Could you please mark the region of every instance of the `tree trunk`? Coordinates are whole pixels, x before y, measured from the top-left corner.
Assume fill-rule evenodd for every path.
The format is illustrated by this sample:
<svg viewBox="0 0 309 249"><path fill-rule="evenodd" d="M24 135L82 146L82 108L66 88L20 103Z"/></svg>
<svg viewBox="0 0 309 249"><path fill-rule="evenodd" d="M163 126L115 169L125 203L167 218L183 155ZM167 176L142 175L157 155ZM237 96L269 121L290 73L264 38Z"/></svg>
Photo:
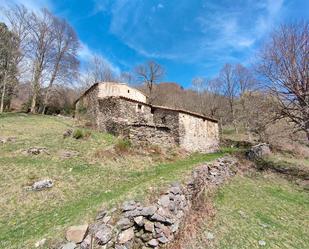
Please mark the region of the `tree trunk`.
<svg viewBox="0 0 309 249"><path fill-rule="evenodd" d="M307 120L307 124L306 122L305 126L306 132L305 130L307 138L307 139L309 143L309 123ZM309 120L309 119L308 118L308 120Z"/></svg>
<svg viewBox="0 0 309 249"><path fill-rule="evenodd" d="M31 113L35 114L36 112L36 108L37 94L36 90L34 90L34 91L31 104Z"/></svg>
<svg viewBox="0 0 309 249"><path fill-rule="evenodd" d="M4 102L6 87L6 72L4 72L3 82L3 86L1 98L0 111L0 113L3 113L4 109Z"/></svg>
<svg viewBox="0 0 309 249"><path fill-rule="evenodd" d="M33 94L31 106L31 113L35 114L36 113L36 109L37 99L39 92L40 88L40 84L39 82L41 77L41 73L42 71L40 66L36 63L34 76L33 87Z"/></svg>

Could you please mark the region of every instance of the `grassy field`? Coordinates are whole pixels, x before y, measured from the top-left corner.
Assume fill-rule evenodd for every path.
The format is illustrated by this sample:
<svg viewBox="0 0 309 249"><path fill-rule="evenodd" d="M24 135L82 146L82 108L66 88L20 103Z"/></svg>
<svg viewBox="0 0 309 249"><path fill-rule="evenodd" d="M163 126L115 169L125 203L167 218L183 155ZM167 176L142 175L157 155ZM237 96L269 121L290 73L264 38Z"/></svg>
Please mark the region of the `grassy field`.
<svg viewBox="0 0 309 249"><path fill-rule="evenodd" d="M117 143L117 139L113 136L93 131L87 139L63 138L63 132L74 125L73 120L60 117L26 115L22 114L6 114L0 116L0 137L16 137L16 141L0 145L0 167L1 171L0 178L0 248L12 249L17 248L32 248L36 241L43 238L61 238L66 227L73 224L78 224L91 221L97 211L104 206L116 204L127 198L138 198L142 199L153 191L153 187L165 185L173 181L182 179L198 163L211 160L223 155L223 152L205 155L197 154L181 159L176 157L169 161L158 162L156 156L136 154L131 154L109 158L99 156ZM49 190L37 192L27 190L26 187L36 181L46 178L53 179L55 186ZM24 155L22 151L35 146L46 147L50 153L34 156ZM80 155L69 159L63 159L60 155L63 150L77 151Z"/></svg>
<svg viewBox="0 0 309 249"><path fill-rule="evenodd" d="M214 200L214 206L216 214L214 219L205 221L204 227L196 240L189 245L186 249L203 249L207 243L209 248L228 249L266 248L279 249L300 249L309 248L309 193L305 191L301 188L276 174L263 173L257 173L250 176L237 176L232 181L221 188L215 193ZM209 233L214 234L214 239L209 241ZM265 241L266 245L260 245L258 241Z"/></svg>

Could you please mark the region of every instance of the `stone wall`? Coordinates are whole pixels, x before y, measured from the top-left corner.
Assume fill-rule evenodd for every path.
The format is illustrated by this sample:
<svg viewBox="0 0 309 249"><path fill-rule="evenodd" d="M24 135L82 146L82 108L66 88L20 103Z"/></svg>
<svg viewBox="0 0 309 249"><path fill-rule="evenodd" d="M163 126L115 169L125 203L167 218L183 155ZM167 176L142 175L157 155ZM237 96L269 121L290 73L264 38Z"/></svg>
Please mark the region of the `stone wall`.
<svg viewBox="0 0 309 249"><path fill-rule="evenodd" d="M167 148L176 146L176 143L171 131L168 127L164 126L154 126L139 124L135 124L137 125L130 125L127 131L127 138L129 138L134 144L143 145L152 145L150 144L156 145Z"/></svg>
<svg viewBox="0 0 309 249"><path fill-rule="evenodd" d="M92 125L96 127L98 123L97 116L100 114L99 109L98 100L99 102L98 95L98 88L94 86L87 91L87 94L84 95L76 102L75 107L75 117L78 118L82 117L87 119L88 121L92 123Z"/></svg>
<svg viewBox="0 0 309 249"><path fill-rule="evenodd" d="M77 226L69 228L70 234L76 234L73 229L78 230L80 236L66 236L67 240L71 241L61 247L63 249L70 243L71 249L80 248L80 249L101 248L129 249L138 248L160 248L174 240L181 228L190 212L199 199L206 187L215 186L221 184L228 178L235 175L238 163L236 159L231 157L224 157L213 162L202 165L193 170L192 175L188 182L183 185L176 183L171 185L164 194L161 195L156 202L145 206L141 203L133 200L124 202L120 209L103 210L97 215L95 223L89 226Z"/></svg>
<svg viewBox="0 0 309 249"><path fill-rule="evenodd" d="M161 108L157 108L153 107L152 109L153 115L153 120L156 125L164 125L170 128L171 132L171 133L173 136L176 144L179 145L179 113L171 110Z"/></svg>
<svg viewBox="0 0 309 249"><path fill-rule="evenodd" d="M218 123L213 122L203 118L181 113L179 115L179 134L180 144L179 142L180 147L185 149L189 151L212 152L217 150L219 146L219 136Z"/></svg>
<svg viewBox="0 0 309 249"><path fill-rule="evenodd" d="M151 112L151 108L147 105L142 104L138 102L133 101L129 101L118 97L108 97L110 98L99 99L98 103L99 107L99 113L97 116L98 129L102 131L108 132L117 135L122 135L127 134L128 127L132 124L152 124L153 120Z"/></svg>

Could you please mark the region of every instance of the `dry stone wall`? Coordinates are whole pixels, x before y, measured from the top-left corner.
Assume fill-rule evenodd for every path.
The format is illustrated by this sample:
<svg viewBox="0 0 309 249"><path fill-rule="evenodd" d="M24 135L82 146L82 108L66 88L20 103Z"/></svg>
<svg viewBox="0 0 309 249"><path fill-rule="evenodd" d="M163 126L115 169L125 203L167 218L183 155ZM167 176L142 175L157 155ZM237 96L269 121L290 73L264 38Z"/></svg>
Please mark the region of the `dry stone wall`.
<svg viewBox="0 0 309 249"><path fill-rule="evenodd" d="M93 87L93 88L88 90L87 94L83 95L78 101L76 104L76 108L75 117L79 118L80 117L85 115L88 121L92 123L92 125L97 126L98 122L97 116L99 115L98 93L98 89L97 87Z"/></svg>
<svg viewBox="0 0 309 249"><path fill-rule="evenodd" d="M216 185L220 184L236 173L237 163L237 159L230 157L224 157L212 163L203 164L194 170L190 179L184 186L177 183L172 184L165 193L161 195L155 203L146 206L134 200L124 202L120 210L113 209L109 211L101 211L98 215L95 223L89 226L89 229L84 229L84 237L83 241L79 243L75 243L73 248L87 249L92 248L113 248L117 249L150 248L159 248L168 243L173 241L184 223L194 204L207 186L211 184ZM59 248L63 248L68 244L72 245L72 241Z"/></svg>
<svg viewBox="0 0 309 249"><path fill-rule="evenodd" d="M179 129L180 147L190 151L211 152L216 151L219 146L219 139L218 124L209 120L192 116L187 114L179 113Z"/></svg>
<svg viewBox="0 0 309 249"><path fill-rule="evenodd" d="M141 146L150 145L157 145L161 147L169 148L177 145L176 144L173 134L172 136L171 130L168 127L164 126L154 126L139 124L133 124L128 127L127 132L127 138L131 140L134 144L143 145Z"/></svg>

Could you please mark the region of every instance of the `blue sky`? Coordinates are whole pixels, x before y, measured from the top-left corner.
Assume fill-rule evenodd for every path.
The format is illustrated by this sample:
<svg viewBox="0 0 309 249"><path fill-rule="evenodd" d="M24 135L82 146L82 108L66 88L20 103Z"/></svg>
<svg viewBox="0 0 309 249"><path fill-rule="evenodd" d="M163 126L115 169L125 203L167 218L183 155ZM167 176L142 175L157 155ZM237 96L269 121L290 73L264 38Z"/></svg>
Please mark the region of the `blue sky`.
<svg viewBox="0 0 309 249"><path fill-rule="evenodd" d="M110 64L115 72L129 71L136 65L151 59L156 61L165 67L167 73L164 80L177 82L186 87L190 85L192 78L197 76L214 77L225 63L241 63L249 66L255 59L256 53L265 40L272 29L280 24L301 19L309 19L309 0L82 0L12 0L16 3L21 3L34 10L47 7L55 14L65 18L75 28L82 43L79 56L83 63L89 60L92 54L98 54L104 57ZM0 5L5 5L13 1L0 0Z"/></svg>

